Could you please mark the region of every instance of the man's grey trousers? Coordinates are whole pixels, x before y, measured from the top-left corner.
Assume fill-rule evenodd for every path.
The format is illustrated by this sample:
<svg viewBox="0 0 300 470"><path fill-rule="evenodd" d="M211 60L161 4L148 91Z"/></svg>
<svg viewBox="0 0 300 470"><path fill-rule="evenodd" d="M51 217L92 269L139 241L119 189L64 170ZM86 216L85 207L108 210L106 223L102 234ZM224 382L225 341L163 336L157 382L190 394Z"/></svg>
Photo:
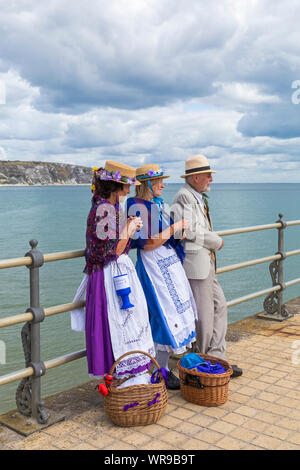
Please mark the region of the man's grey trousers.
<svg viewBox="0 0 300 470"><path fill-rule="evenodd" d="M197 308L198 319L196 322L196 330L197 338L196 343L199 354L206 354L226 360L226 343L225 339L227 328L227 309L226 300L222 289L216 278L214 262L211 262L210 271L208 277L202 280L194 279L189 279Z"/></svg>

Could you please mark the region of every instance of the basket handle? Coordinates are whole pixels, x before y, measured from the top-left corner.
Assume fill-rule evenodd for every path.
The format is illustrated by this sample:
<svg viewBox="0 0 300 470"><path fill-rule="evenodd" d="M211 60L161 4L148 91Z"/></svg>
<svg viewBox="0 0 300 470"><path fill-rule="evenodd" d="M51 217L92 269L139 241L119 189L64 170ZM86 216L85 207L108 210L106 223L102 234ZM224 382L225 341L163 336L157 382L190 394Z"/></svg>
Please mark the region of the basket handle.
<svg viewBox="0 0 300 470"><path fill-rule="evenodd" d="M112 375L116 367L119 362L120 361L128 355L133 354L142 354L148 356L152 361L157 368L158 370L160 367L157 361L149 354L143 351L137 350L133 350L135 351L130 351L124 354L117 359L112 366L110 370L109 374Z"/></svg>

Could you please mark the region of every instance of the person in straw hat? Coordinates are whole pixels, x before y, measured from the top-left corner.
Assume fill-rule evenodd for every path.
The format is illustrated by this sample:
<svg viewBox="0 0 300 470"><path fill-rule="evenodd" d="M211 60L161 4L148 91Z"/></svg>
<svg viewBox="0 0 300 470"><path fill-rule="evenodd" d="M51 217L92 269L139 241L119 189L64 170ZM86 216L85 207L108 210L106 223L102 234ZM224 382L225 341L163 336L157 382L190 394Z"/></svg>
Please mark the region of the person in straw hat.
<svg viewBox="0 0 300 470"><path fill-rule="evenodd" d="M184 216L189 222L189 226L185 231L184 248L186 256L183 265L192 289L196 303L198 316L196 321L197 337L196 346L199 353L207 354L226 360L226 343L225 339L227 328L227 305L223 291L216 277L216 251L221 250L225 242L213 231L206 193L210 191L210 185L213 180L212 174L217 173L210 168L209 160L203 155L199 154L187 159L185 165L185 174L181 176L186 181L173 200L171 212L175 220L181 220ZM233 364L233 376L236 377L242 374L242 370Z"/></svg>
<svg viewBox="0 0 300 470"><path fill-rule="evenodd" d="M180 220L174 223L165 212L162 196L164 185L164 179L169 178L157 164L147 164L136 169L137 180L142 184L136 187L136 197L128 199L127 204L128 216L134 216L139 215L144 223L142 229L135 234L135 241L132 246L137 248L137 262L136 267L147 301L153 338L155 345L157 362L162 367L168 370L168 389L180 389L180 381L169 368L168 363L170 353L184 353L195 339L196 333L195 326L196 308L191 289L183 268L184 253L182 243L176 237L177 232L182 237L182 230L187 227L186 221Z"/></svg>
<svg viewBox="0 0 300 470"><path fill-rule="evenodd" d="M133 264L128 255L131 241L130 237L138 230L142 228L142 221L138 216L127 219L119 204L130 191L131 186L141 185L136 179L135 169L130 166L112 161L106 161L104 168L95 167L93 171L92 198L92 205L87 220L85 259L86 265L84 270L85 276L75 295L74 301L83 300L86 294L85 318L83 310L76 310L72 312L71 320L72 328L78 331L85 330L88 370L89 374L97 377L108 373L116 360L122 355L129 351L136 350L142 350L153 356L155 352L147 311L147 303ZM150 360L146 355L137 354L118 362L115 375L120 378L145 372L150 368ZM128 275L130 290L128 308L124 309L116 290L113 278L121 274Z"/></svg>

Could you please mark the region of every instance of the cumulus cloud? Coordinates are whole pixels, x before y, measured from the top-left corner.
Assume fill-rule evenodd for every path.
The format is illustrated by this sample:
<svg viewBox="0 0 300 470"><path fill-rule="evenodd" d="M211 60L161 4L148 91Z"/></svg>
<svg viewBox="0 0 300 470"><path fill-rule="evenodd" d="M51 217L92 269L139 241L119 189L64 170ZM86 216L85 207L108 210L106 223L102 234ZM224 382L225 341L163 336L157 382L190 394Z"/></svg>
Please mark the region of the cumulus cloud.
<svg viewBox="0 0 300 470"><path fill-rule="evenodd" d="M215 52L233 35L235 21L225 12L226 6L215 0L208 9L208 2L190 2L188 10L185 1L174 2L167 0L162 2L145 0L126 2L122 0L74 2L66 0L35 3L21 0L13 10L11 5L4 6L0 21L3 33L0 48L1 57L9 64L16 65L24 78L44 90L38 104L44 109L71 109L81 111L83 105L92 107L96 105L136 108L165 103L173 99L204 95L210 92L212 78L219 74L223 63Z"/></svg>
<svg viewBox="0 0 300 470"><path fill-rule="evenodd" d="M170 169L175 182L183 170L185 157L204 151L220 172L217 177L219 181L263 181L269 167L273 167L272 178L281 182L283 170L287 181L300 179L298 149L300 134L300 107L292 102L292 83L300 78L300 64L298 22L300 7L297 1L251 0L191 1L153 0L111 0L61 1L37 2L30 0L20 0L1 4L0 83L5 85L6 99L0 107L0 153L10 159L56 161L90 165L112 158L135 165L156 160Z"/></svg>

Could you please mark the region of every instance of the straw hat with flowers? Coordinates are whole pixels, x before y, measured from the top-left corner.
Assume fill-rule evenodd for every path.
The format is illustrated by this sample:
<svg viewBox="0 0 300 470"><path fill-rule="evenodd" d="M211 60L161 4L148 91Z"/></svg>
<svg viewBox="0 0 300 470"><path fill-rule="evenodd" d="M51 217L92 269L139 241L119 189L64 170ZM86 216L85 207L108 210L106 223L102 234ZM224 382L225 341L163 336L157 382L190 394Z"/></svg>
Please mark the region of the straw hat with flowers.
<svg viewBox="0 0 300 470"><path fill-rule="evenodd" d="M157 164L146 164L136 169L136 176L137 180L141 182L145 181L154 180L160 178L169 178L169 176L164 174L164 170L160 168L161 167Z"/></svg>
<svg viewBox="0 0 300 470"><path fill-rule="evenodd" d="M135 186L140 185L136 178L136 172L135 168L123 163L107 160L104 168L100 167L94 167L93 172L94 178L98 178L102 181L113 181L124 184L135 185Z"/></svg>

